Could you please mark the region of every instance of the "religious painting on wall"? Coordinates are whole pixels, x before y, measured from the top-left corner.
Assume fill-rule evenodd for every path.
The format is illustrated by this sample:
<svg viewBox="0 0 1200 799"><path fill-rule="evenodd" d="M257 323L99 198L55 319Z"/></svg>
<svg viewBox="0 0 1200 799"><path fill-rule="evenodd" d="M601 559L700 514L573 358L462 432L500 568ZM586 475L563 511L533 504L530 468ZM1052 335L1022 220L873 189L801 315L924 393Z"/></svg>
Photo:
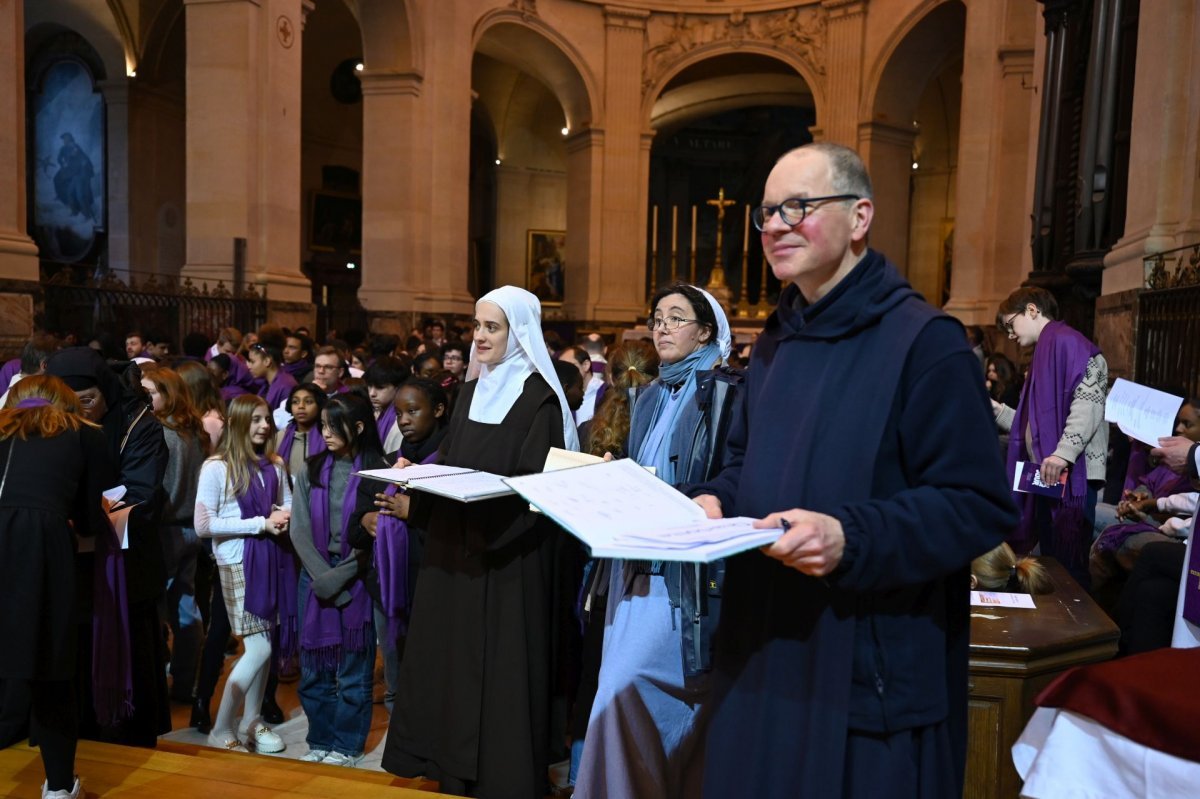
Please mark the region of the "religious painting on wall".
<svg viewBox="0 0 1200 799"><path fill-rule="evenodd" d="M560 305L564 300L564 277L565 231L528 230L527 246L526 288L538 297L543 305Z"/></svg>
<svg viewBox="0 0 1200 799"><path fill-rule="evenodd" d="M361 199L357 196L318 191L312 194L309 222L309 249L316 251L339 252L352 252L357 253L361 251L361 218L362 206Z"/></svg>
<svg viewBox="0 0 1200 799"><path fill-rule="evenodd" d="M105 122L104 103L89 69L77 60L62 60L47 68L32 99L34 126L34 144L30 172L33 185L33 234L43 259L64 262L75 262L87 256L104 227L105 211Z"/></svg>

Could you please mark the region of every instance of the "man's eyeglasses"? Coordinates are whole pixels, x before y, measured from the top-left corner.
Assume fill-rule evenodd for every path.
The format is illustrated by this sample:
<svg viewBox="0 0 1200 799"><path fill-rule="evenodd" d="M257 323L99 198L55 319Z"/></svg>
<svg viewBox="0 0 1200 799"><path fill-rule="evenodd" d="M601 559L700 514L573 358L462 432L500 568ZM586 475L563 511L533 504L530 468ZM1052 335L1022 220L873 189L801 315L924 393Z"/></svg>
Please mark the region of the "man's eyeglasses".
<svg viewBox="0 0 1200 799"><path fill-rule="evenodd" d="M683 325L699 321L695 319L687 319L676 316L668 316L664 317L651 317L647 323L647 328L652 332L661 327L664 331L672 331L676 330Z"/></svg>
<svg viewBox="0 0 1200 799"><path fill-rule="evenodd" d="M759 231L763 231L772 216L778 212L782 221L789 226L795 226L804 221L810 208L818 208L820 203L839 201L860 200L861 196L853 194L843 194L820 197L789 198L777 205L763 205L754 209L751 214L752 221Z"/></svg>
<svg viewBox="0 0 1200 799"><path fill-rule="evenodd" d="M1014 313L1006 319L1001 319L1001 330L1007 335L1013 335L1014 331L1012 324L1016 317L1023 315L1024 311L1021 311Z"/></svg>

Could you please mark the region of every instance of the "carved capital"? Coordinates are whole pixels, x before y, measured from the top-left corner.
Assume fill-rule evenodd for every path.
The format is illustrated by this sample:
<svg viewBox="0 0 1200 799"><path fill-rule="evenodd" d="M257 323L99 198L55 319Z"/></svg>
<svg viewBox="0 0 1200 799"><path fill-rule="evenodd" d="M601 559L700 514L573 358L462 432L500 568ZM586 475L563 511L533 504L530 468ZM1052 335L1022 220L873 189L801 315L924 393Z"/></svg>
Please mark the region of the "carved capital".
<svg viewBox="0 0 1200 799"><path fill-rule="evenodd" d="M650 12L646 10L607 5L604 8L605 22L607 27L627 28L641 30L645 30L647 21L650 16Z"/></svg>
<svg viewBox="0 0 1200 799"><path fill-rule="evenodd" d="M415 97L420 97L423 83L423 74L417 71L383 70L376 70L366 69L360 75L361 88L363 96L394 95L407 95Z"/></svg>
<svg viewBox="0 0 1200 799"><path fill-rule="evenodd" d="M830 21L840 20L866 14L867 0L822 0L822 5Z"/></svg>

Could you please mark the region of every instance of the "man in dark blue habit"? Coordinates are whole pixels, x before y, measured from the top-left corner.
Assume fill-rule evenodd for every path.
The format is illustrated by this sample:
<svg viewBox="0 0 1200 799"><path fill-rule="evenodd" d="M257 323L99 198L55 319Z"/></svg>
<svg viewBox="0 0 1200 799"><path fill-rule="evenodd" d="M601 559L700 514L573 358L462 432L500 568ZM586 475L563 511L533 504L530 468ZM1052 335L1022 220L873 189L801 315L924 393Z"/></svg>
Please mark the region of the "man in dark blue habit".
<svg viewBox="0 0 1200 799"><path fill-rule="evenodd" d="M726 466L716 479L691 491L710 516L747 515L787 531L774 545L729 559L715 657L715 709L707 746L706 797L962 797L965 764L970 560L998 545L1018 521L997 448L988 397L961 324L927 304L882 255L866 247L873 211L871 180L855 151L820 142L787 153L775 165L754 215L766 257L785 288L752 353L745 414L733 423Z"/></svg>

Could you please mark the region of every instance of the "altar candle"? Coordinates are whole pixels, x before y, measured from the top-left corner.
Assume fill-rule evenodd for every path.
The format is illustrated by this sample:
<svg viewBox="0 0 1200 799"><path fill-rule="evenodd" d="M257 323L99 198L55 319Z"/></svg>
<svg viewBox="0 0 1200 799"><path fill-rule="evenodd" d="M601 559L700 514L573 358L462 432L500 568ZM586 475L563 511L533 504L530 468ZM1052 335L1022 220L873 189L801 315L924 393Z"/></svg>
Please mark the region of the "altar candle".
<svg viewBox="0 0 1200 799"><path fill-rule="evenodd" d="M656 204L653 208L652 221L652 252L657 252L658 222L658 207Z"/></svg>
<svg viewBox="0 0 1200 799"><path fill-rule="evenodd" d="M672 206L672 223L671 246L672 252L677 251L677 218L678 206Z"/></svg>
<svg viewBox="0 0 1200 799"><path fill-rule="evenodd" d="M748 252L748 245L750 222L750 206L746 204L745 209L744 227L743 248L743 253Z"/></svg>
<svg viewBox="0 0 1200 799"><path fill-rule="evenodd" d="M695 253L696 245L697 232L696 228L697 212L697 208L694 204L692 207L691 232L691 251Z"/></svg>

